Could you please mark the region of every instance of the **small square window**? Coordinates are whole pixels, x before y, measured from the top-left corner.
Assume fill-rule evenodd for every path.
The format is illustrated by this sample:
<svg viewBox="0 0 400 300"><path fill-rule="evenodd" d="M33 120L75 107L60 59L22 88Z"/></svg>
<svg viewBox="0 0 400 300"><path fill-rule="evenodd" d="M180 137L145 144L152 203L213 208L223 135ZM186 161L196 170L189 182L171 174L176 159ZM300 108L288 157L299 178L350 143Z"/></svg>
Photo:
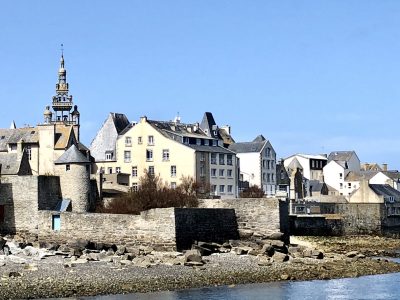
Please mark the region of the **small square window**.
<svg viewBox="0 0 400 300"><path fill-rule="evenodd" d="M61 222L60 215L53 215L52 218L52 230L56 231L60 231L61 227Z"/></svg>
<svg viewBox="0 0 400 300"><path fill-rule="evenodd" d="M70 169L70 165L68 163L66 166L66 171L69 171Z"/></svg>

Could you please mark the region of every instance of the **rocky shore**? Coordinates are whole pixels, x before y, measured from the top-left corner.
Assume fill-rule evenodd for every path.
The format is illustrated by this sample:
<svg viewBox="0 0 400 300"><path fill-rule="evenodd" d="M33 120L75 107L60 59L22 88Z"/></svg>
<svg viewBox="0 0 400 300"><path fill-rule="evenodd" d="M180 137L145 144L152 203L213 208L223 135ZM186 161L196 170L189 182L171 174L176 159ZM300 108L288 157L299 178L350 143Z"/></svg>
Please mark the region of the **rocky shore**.
<svg viewBox="0 0 400 300"><path fill-rule="evenodd" d="M318 245L316 241L301 239L299 244L286 245L279 240L268 237L260 237L246 241L231 241L222 245L197 242L191 250L185 253L173 252L160 252L148 247L129 248L112 245L95 245L82 241L69 245L49 245L45 248L34 247L21 241L8 239L3 243L4 254L0 255L0 299L9 299L86 296L104 294L114 294L181 289L208 286L288 280L303 280L353 277L370 274L378 274L394 272L400 272L400 265L384 259L372 259L356 249L341 253L335 253L326 248L316 248L309 245L303 247L303 242Z"/></svg>

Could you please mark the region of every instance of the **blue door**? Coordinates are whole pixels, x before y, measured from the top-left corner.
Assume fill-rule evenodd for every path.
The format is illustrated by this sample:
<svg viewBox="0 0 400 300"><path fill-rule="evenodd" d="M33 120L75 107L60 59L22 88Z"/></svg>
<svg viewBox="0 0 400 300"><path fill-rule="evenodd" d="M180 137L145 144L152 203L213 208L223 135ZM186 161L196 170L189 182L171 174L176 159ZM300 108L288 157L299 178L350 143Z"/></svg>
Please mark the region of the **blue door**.
<svg viewBox="0 0 400 300"><path fill-rule="evenodd" d="M61 227L61 224L60 215L53 215L52 218L52 229L56 231L59 231Z"/></svg>

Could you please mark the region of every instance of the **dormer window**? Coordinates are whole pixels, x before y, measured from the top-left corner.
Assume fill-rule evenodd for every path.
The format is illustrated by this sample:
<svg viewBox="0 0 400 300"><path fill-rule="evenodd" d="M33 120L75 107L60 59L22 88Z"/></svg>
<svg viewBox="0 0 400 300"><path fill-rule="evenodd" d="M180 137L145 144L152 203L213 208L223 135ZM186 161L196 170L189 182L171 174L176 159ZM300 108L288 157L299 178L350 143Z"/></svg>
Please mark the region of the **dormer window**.
<svg viewBox="0 0 400 300"><path fill-rule="evenodd" d="M105 153L105 159L108 160L112 160L113 156L113 152L111 151L109 151Z"/></svg>
<svg viewBox="0 0 400 300"><path fill-rule="evenodd" d="M207 146L209 146L209 140L205 139L204 141L204 145Z"/></svg>
<svg viewBox="0 0 400 300"><path fill-rule="evenodd" d="M183 143L185 144L189 144L189 138L187 137L183 137Z"/></svg>
<svg viewBox="0 0 400 300"><path fill-rule="evenodd" d="M197 138L196 141L196 145L201 145L201 139Z"/></svg>
<svg viewBox="0 0 400 300"><path fill-rule="evenodd" d="M217 140L213 140L212 143L213 146L217 146Z"/></svg>

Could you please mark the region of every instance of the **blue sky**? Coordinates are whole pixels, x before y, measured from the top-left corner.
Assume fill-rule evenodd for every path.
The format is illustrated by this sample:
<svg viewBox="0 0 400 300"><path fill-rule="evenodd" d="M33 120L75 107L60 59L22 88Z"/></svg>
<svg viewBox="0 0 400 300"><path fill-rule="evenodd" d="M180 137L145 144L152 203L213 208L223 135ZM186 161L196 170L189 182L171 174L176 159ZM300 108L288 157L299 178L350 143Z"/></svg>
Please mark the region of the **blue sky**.
<svg viewBox="0 0 400 300"><path fill-rule="evenodd" d="M64 43L67 74L71 93L81 112L81 138L88 146L110 111L125 113L132 122L145 114L149 119L172 120L179 111L183 123L201 121L204 111L211 111L219 125L231 124L233 137L238 141L250 141L260 133L270 139L279 157L285 157L295 153L326 153L339 150L355 150L361 161L388 163L390 168L400 168L398 126L400 106L400 1L239 1L229 0L133 1L4 1L0 13L0 127L8 127L14 118L18 126L41 123L44 107L50 104L55 87L60 54L60 44Z"/></svg>

